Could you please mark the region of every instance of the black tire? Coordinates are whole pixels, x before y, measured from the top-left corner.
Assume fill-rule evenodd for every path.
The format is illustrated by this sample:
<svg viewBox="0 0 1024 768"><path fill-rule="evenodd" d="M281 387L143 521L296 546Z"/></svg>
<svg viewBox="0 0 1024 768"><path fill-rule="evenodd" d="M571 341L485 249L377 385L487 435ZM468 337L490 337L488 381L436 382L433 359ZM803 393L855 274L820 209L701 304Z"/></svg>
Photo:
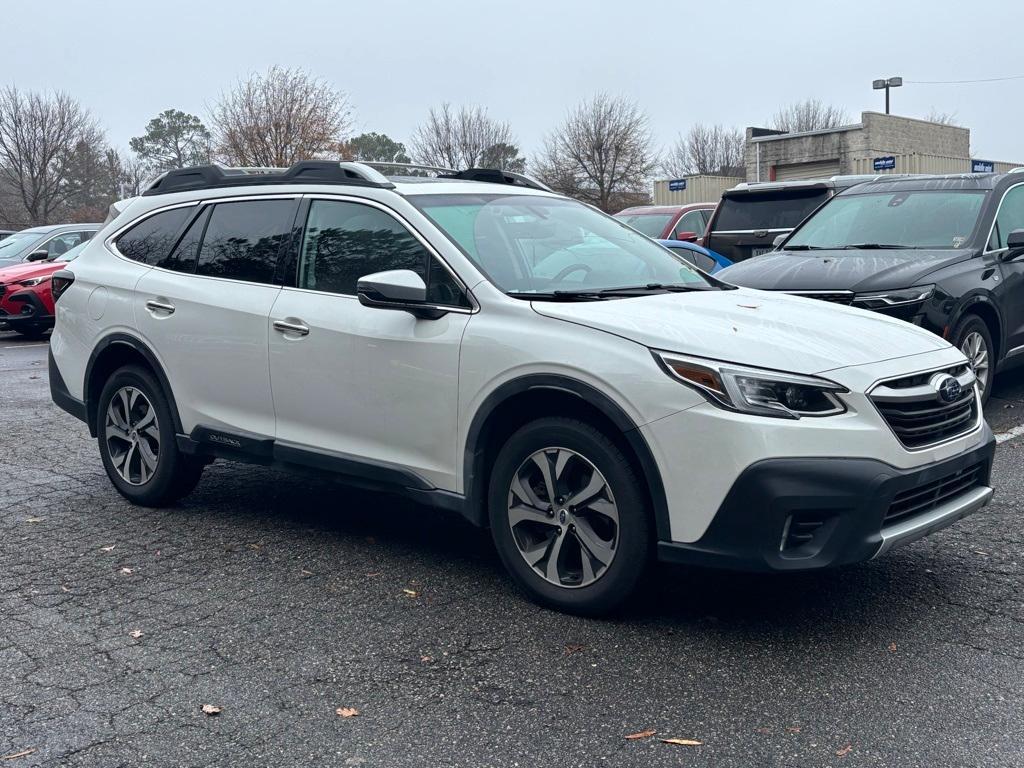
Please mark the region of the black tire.
<svg viewBox="0 0 1024 768"><path fill-rule="evenodd" d="M492 536L502 562L520 587L536 602L566 612L587 615L607 614L619 607L635 592L647 573L653 558L652 526L646 496L631 464L621 450L601 431L586 423L568 418L551 417L540 419L524 426L511 436L499 452L492 469L488 492L488 509ZM528 563L510 523L511 484L535 454L552 447L577 454L573 461L600 472L617 509L618 523L611 560L595 580L585 585L581 567L580 586L562 586L546 579ZM543 536L538 536L537 552L546 545L549 554L559 534L554 534L545 545ZM563 532L571 528L580 559L584 550L575 526L565 526ZM545 524L555 526L559 519L553 516L550 522L526 523L546 532ZM570 555L571 539L565 534L562 549ZM590 514L582 503L576 515Z"/></svg>
<svg viewBox="0 0 1024 768"><path fill-rule="evenodd" d="M996 353L988 327L982 319L976 315L967 314L958 322L950 336L951 343L966 354L970 360L972 356L964 350L972 334L976 334L981 340L987 353L987 368L985 372L985 380L981 395L983 404L987 402L992 388L996 364Z"/></svg>
<svg viewBox="0 0 1024 768"><path fill-rule="evenodd" d="M150 372L141 366L129 365L116 370L105 383L99 398L96 428L101 459L109 478L119 493L134 504L150 507L166 506L190 493L198 483L205 465L200 459L183 454L178 450L173 418L163 390ZM122 477L115 465L111 445L106 433L107 416L111 401L125 386L138 390L153 408L159 437L155 468L144 482L133 484Z"/></svg>

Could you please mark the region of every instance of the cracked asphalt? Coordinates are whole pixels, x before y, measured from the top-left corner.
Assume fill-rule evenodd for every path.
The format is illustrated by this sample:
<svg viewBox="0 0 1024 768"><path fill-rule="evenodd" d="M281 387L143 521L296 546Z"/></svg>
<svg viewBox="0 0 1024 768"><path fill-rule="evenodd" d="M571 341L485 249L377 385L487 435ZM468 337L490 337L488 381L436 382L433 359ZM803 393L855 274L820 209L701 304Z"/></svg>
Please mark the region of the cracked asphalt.
<svg viewBox="0 0 1024 768"><path fill-rule="evenodd" d="M834 572L766 577L668 568L627 613L612 620L586 620L542 610L521 598L504 575L486 534L424 508L325 481L221 462L208 469L197 491L172 510L133 509L110 486L85 427L50 404L44 347L0 333L0 766L531 766L1019 766L1024 764L1024 531L1024 437L1003 442L996 457L994 505L959 524L877 561ZM997 433L1024 423L1024 373L1004 376L987 411ZM670 746L658 738L696 739L702 746ZM650 729L657 736L629 741L623 736ZM339 718L338 707L355 707L359 716ZM219 716L202 714L204 703L223 708Z"/></svg>

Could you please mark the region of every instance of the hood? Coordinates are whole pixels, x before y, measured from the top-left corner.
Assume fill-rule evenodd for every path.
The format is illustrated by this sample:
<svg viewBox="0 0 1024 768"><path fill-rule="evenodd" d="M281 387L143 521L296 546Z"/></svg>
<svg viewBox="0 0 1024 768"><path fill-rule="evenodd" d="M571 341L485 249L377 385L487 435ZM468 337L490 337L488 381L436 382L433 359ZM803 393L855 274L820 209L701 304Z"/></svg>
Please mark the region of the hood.
<svg viewBox="0 0 1024 768"><path fill-rule="evenodd" d="M727 268L716 275L721 279L737 285L766 290L852 290L856 292L908 288L922 281L926 276L937 269L971 258L975 253L972 249L954 250L895 249L891 250L833 250L806 252L777 252L755 257Z"/></svg>
<svg viewBox="0 0 1024 768"><path fill-rule="evenodd" d="M31 262L29 263L21 263L6 267L0 267L0 284L5 284L17 282L39 276L46 276L66 266L67 262Z"/></svg>
<svg viewBox="0 0 1024 768"><path fill-rule="evenodd" d="M948 343L926 330L876 313L783 294L740 289L736 290L665 294L593 302L533 302L533 309L540 314L605 331L657 349L795 373L812 374L852 365L860 365L948 348Z"/></svg>

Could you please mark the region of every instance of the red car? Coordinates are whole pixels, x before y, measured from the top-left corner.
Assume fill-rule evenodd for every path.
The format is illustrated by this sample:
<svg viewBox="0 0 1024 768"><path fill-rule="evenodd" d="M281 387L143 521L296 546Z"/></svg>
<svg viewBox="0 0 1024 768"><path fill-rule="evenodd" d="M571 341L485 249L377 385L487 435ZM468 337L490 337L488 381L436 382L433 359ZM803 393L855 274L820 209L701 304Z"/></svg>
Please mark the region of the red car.
<svg viewBox="0 0 1024 768"><path fill-rule="evenodd" d="M54 324L54 303L51 287L51 277L53 273L63 268L83 250L87 241L74 247L55 259L48 261L22 262L0 269L0 330L12 330L27 338L41 338Z"/></svg>
<svg viewBox="0 0 1024 768"><path fill-rule="evenodd" d="M682 205L644 206L630 207L619 212L613 217L654 239L668 239L694 242L703 236L707 224L717 204L708 202Z"/></svg>

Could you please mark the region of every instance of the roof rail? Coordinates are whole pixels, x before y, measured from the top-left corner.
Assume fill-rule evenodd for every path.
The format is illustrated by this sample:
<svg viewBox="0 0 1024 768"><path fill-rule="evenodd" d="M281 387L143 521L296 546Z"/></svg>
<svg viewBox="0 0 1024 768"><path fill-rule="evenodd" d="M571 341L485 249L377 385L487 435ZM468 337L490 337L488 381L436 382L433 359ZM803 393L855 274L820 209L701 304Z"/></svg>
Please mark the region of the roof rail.
<svg viewBox="0 0 1024 768"><path fill-rule="evenodd" d="M312 160L299 162L287 169L273 168L224 168L212 165L171 170L156 179L142 194L147 196L177 192L228 187L274 184L336 184L394 189L394 185L381 174L373 169L360 163Z"/></svg>
<svg viewBox="0 0 1024 768"><path fill-rule="evenodd" d="M446 167L427 164L382 161L359 161L363 164L375 169L391 172L395 175L399 175L403 171L412 171L414 170L425 171L436 174L453 174L458 172L456 170Z"/></svg>
<svg viewBox="0 0 1024 768"><path fill-rule="evenodd" d="M550 187L529 176L499 169L477 168L472 168L455 173L441 175L439 178L444 178L522 186L543 191L554 192Z"/></svg>

